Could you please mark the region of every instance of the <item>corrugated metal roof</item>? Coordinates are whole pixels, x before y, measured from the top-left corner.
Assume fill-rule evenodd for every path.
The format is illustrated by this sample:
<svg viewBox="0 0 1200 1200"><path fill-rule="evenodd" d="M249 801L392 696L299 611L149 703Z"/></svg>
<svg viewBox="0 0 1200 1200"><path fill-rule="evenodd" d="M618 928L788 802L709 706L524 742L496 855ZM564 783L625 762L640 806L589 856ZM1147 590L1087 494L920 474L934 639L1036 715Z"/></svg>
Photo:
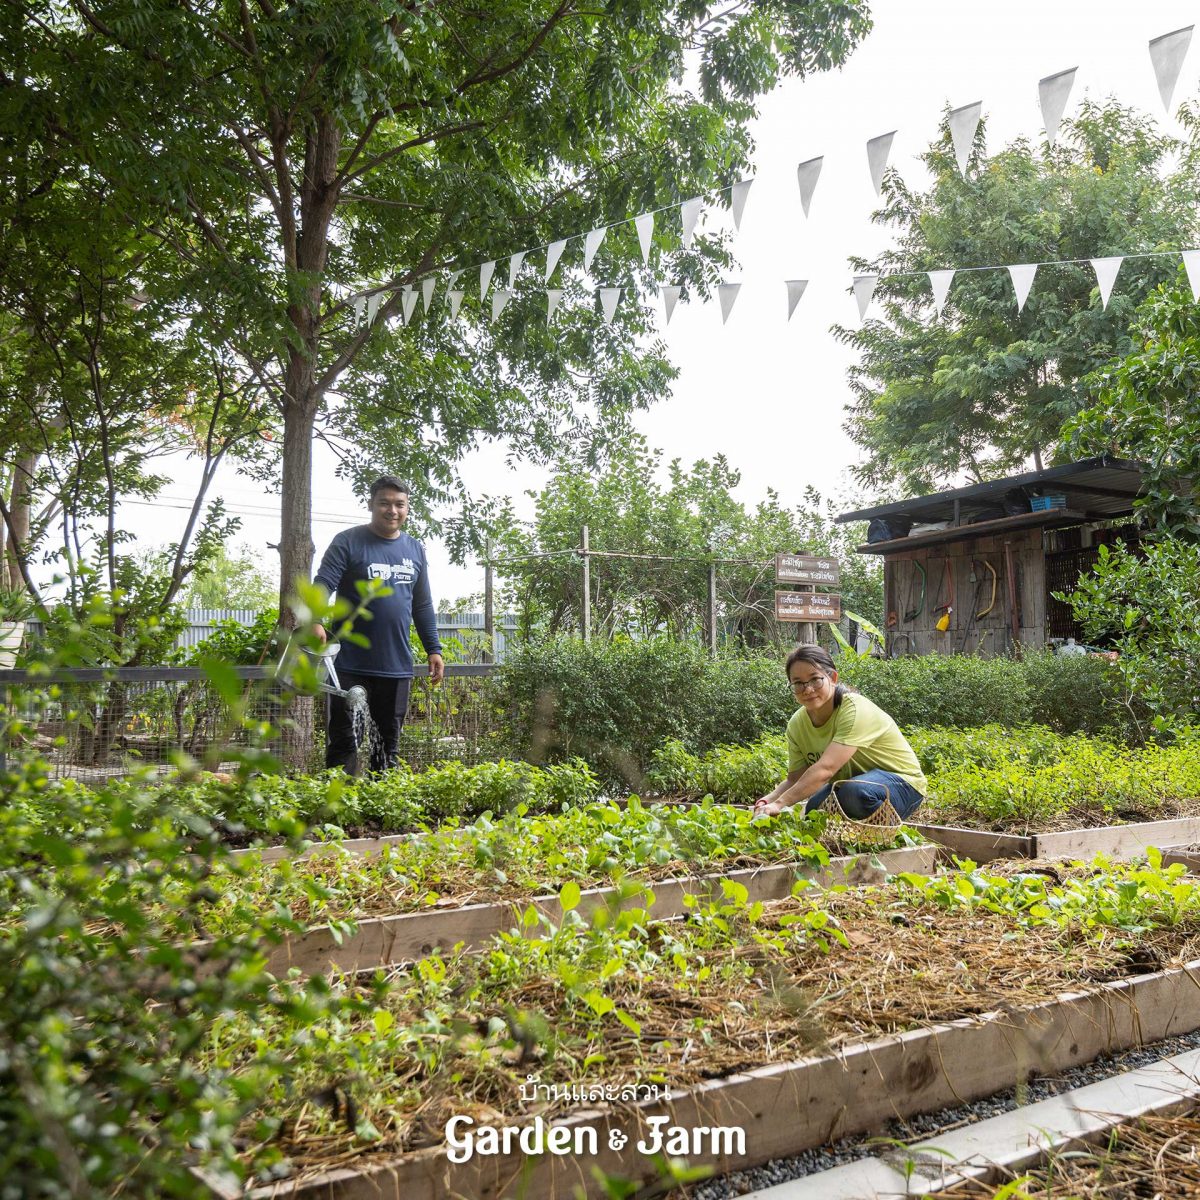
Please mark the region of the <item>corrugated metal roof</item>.
<svg viewBox="0 0 1200 1200"><path fill-rule="evenodd" d="M1067 508L1095 519L1107 519L1125 516L1133 512L1133 503L1141 491L1143 464L1108 456L1103 456L1077 462L841 514L835 519L839 522L858 521L901 514L917 522L954 520L956 500L960 522L966 523L973 514L1000 504L1006 492L1019 488L1028 494L1061 492L1067 496Z"/></svg>

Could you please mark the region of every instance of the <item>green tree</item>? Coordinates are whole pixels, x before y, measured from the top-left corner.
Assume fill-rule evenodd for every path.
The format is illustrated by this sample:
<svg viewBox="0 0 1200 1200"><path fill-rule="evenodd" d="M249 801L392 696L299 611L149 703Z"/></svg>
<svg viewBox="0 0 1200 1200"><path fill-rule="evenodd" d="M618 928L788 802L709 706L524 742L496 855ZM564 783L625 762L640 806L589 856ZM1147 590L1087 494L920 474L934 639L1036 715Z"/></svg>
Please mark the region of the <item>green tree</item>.
<svg viewBox="0 0 1200 1200"><path fill-rule="evenodd" d="M1182 268L1172 286L1161 285L1141 305L1133 332L1134 352L1108 363L1090 380L1097 397L1095 404L1078 414L1063 430L1068 442L1078 454L1115 454L1144 463L1143 494L1135 506L1157 535L1200 541L1200 310L1193 300L1190 286Z"/></svg>
<svg viewBox="0 0 1200 1200"><path fill-rule="evenodd" d="M721 239L704 239L688 254L668 221L655 234L661 258L641 271L631 229L614 229L593 274L629 290L618 320L606 327L579 281L567 282L562 319L547 329L543 295L528 271L502 319L491 323L474 287L459 323L417 309L402 329L406 289L435 272L477 264L730 184L747 165L754 100L782 76L839 65L869 27L863 0L742 0L724 8L698 0L622 0L618 3L506 0L476 8L359 0L277 6L263 0L233 6L209 0L33 0L6 12L4 82L10 114L36 118L55 161L74 162L157 212L144 231L173 249L181 266L164 287L190 303L189 319L210 344L234 349L246 373L271 393L282 425L281 573L284 586L311 571L311 445L316 434L341 446L346 471L361 479L384 463L418 479L429 502L459 494L454 461L481 439L508 438L517 453L546 453L569 425L584 433L653 400L672 378L660 344L648 341L649 311L638 301L662 272L691 288L709 288L728 253ZM357 301L378 301L375 322L356 321Z"/></svg>
<svg viewBox="0 0 1200 1200"><path fill-rule="evenodd" d="M1077 118L1065 123L1053 150L1044 144L1038 156L1024 139L985 159L981 125L967 178L961 178L946 127L923 157L934 181L926 192L914 192L893 170L885 178L886 206L874 215L877 223L897 229L896 244L872 262L857 261L858 269L880 273L876 294L884 315L855 330L837 327L836 335L862 353L850 379L856 396L846 428L869 455L858 476L869 485L899 484L912 493L925 492L963 471L975 481L1005 474L1032 459L1038 467L1058 451L1060 426L1089 402L1088 376L1106 361L1131 349L1129 322L1147 289L1173 275L1178 262L1167 256L1126 260L1107 308L1102 309L1090 258L1173 250L1193 245L1197 224L1195 181L1200 161L1200 126L1195 109L1184 106L1180 113L1188 134L1183 143L1156 132L1151 119L1114 103L1083 102ZM1009 272L971 267L1077 260L1040 269L1023 311L1018 314ZM934 319L927 270L958 269L941 319Z"/></svg>
<svg viewBox="0 0 1200 1200"><path fill-rule="evenodd" d="M1101 545L1098 560L1090 574L1081 578L1076 591L1068 596L1076 618L1084 627L1088 639L1114 647L1119 653L1118 663L1125 685L1127 706L1132 714L1148 709L1158 730L1166 732L1180 722L1194 721L1200 706L1200 543L1167 538L1143 544L1136 552L1119 545L1113 552Z"/></svg>
<svg viewBox="0 0 1200 1200"><path fill-rule="evenodd" d="M250 547L243 544L230 551L223 543L195 574L184 601L189 608L239 608L265 610L274 608L278 595L278 582L272 573L262 570L262 555L256 556Z"/></svg>
<svg viewBox="0 0 1200 1200"><path fill-rule="evenodd" d="M534 494L535 514L531 527L519 522L507 504L493 517L493 553L509 583L505 599L521 615L526 632L578 632L583 576L577 553L583 526L589 527L592 624L599 637L630 636L643 639L662 633L679 640L704 637L708 606L709 564L715 562L719 621L729 638L747 644L775 643L782 635L774 620L774 554L784 551L838 556L842 565L842 593L847 607L879 619L882 602L878 565L853 552L862 530L833 524L833 509L811 488L798 508L785 508L773 491L751 509L733 496L742 479L722 456L696 462L689 471L677 460L668 464L666 485L659 484L661 454L648 448L643 438L631 435L599 472L585 457L565 455L544 489Z"/></svg>

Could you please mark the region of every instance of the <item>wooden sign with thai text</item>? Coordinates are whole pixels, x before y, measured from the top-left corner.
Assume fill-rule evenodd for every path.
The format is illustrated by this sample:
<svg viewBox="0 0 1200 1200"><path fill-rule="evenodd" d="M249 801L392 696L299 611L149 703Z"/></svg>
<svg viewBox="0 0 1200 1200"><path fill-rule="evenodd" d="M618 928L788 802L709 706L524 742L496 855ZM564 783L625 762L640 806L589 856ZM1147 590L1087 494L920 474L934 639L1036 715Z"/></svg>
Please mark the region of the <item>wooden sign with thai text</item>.
<svg viewBox="0 0 1200 1200"><path fill-rule="evenodd" d="M777 582L830 586L837 586L840 582L840 569L838 561L833 558L778 553L775 557L775 576Z"/></svg>
<svg viewBox="0 0 1200 1200"><path fill-rule="evenodd" d="M835 622L841 619L841 595L786 591L776 591L775 596L776 618L781 621L802 622Z"/></svg>

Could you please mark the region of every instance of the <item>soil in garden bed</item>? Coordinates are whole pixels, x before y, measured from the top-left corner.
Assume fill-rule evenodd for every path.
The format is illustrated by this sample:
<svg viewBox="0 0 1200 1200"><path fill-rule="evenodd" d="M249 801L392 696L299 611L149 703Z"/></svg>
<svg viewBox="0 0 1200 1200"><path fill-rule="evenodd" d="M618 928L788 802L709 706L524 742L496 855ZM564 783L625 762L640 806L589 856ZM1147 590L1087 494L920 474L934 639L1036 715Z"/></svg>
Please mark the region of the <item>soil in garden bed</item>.
<svg viewBox="0 0 1200 1200"><path fill-rule="evenodd" d="M355 1023L337 1030L298 1070L290 1095L275 1097L269 1111L283 1120L275 1145L297 1177L440 1143L446 1121L457 1114L497 1126L570 1115L570 1101L525 1103L519 1093L528 1074L562 1087L664 1082L674 1091L769 1063L783 1062L942 1021L1048 1001L1064 992L1188 961L1200 954L1200 919L1130 936L1111 929L1085 936L1076 925L1021 928L1014 913L951 906L891 889L850 889L766 905L757 921L735 906L702 912L683 924L562 932L550 941L497 940L483 954L428 961L390 975L386 992L363 992L364 1011ZM347 1045L362 1045L352 1078L359 1119L379 1133L376 1141L358 1139L321 1107L306 1101L346 1075Z"/></svg>

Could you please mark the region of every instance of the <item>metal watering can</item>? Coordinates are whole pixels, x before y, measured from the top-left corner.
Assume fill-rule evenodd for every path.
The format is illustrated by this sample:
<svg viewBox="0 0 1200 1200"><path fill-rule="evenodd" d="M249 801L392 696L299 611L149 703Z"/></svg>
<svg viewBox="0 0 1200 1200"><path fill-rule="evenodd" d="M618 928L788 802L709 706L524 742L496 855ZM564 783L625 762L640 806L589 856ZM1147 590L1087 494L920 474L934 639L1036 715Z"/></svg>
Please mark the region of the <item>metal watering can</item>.
<svg viewBox="0 0 1200 1200"><path fill-rule="evenodd" d="M347 689L342 688L333 662L342 647L337 643L326 643L320 650L302 648L300 652L316 662L318 674L317 688L320 693L341 696L353 710L366 710L368 703L367 693L363 687L355 685ZM293 686L292 667L295 659L291 652L293 643L289 637L276 669L276 679L286 686Z"/></svg>

